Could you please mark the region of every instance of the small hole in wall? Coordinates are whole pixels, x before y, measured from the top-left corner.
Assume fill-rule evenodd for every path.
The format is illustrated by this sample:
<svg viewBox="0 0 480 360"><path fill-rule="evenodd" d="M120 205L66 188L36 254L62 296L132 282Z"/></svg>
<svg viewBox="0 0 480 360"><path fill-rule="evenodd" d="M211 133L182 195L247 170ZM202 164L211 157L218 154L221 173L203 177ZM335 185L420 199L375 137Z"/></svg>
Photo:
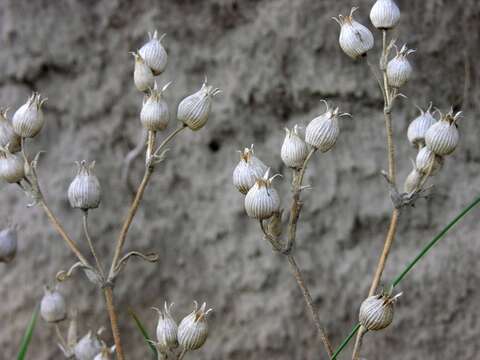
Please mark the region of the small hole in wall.
<svg viewBox="0 0 480 360"><path fill-rule="evenodd" d="M219 141L215 139L212 139L208 144L210 151L214 153L219 151L221 146Z"/></svg>

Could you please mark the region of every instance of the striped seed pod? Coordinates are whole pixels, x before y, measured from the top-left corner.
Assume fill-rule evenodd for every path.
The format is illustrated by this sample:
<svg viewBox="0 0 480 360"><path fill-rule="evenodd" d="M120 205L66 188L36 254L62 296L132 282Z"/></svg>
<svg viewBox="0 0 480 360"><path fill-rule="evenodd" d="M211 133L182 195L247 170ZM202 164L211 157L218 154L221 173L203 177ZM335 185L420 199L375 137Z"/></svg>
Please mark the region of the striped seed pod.
<svg viewBox="0 0 480 360"><path fill-rule="evenodd" d="M364 328L370 331L377 331L385 328L393 322L394 312L394 307L396 300L403 294L401 293L394 296L390 296L385 294L380 294L371 296L364 300L361 305L359 315L359 322Z"/></svg>
<svg viewBox="0 0 480 360"><path fill-rule="evenodd" d="M6 149L0 149L0 179L8 183L17 183L24 179L25 175L25 171L24 162L23 158L17 154L12 154Z"/></svg>
<svg viewBox="0 0 480 360"><path fill-rule="evenodd" d="M207 122L211 111L212 101L213 97L221 93L220 89L207 85L207 78L201 88L201 89L185 98L179 103L177 113L177 119L182 122L193 131L196 131L202 128Z"/></svg>
<svg viewBox="0 0 480 360"><path fill-rule="evenodd" d="M412 193L417 190L422 180L423 176L423 175L417 168L415 162L412 161L413 167L412 171L409 174L406 179L404 183L404 192L408 194Z"/></svg>
<svg viewBox="0 0 480 360"><path fill-rule="evenodd" d="M96 335L89 331L85 336L78 341L74 348L75 360L92 360L102 349L102 344Z"/></svg>
<svg viewBox="0 0 480 360"><path fill-rule="evenodd" d="M99 181L94 172L95 160L89 164L84 160L79 163L77 161L78 169L77 174L71 183L68 190L68 198L72 208L78 208L86 211L87 210L96 208L99 206L101 199L101 189Z"/></svg>
<svg viewBox="0 0 480 360"><path fill-rule="evenodd" d="M164 91L168 88L171 83L168 83L159 91L156 81L153 89L149 89L149 94L144 99L142 108L140 114L140 119L142 124L147 130L154 131L161 131L165 129L168 125L170 115L169 114L168 104L166 102L163 98Z"/></svg>
<svg viewBox="0 0 480 360"><path fill-rule="evenodd" d="M166 51L161 43L166 34L164 34L159 37L156 29L153 33L148 33L149 41L140 48L138 52L139 54L144 60L147 66L151 69L152 73L156 76L161 74L165 69L167 65L168 56Z"/></svg>
<svg viewBox="0 0 480 360"><path fill-rule="evenodd" d="M50 323L57 323L62 321L66 319L67 315L67 311L66 304L65 300L62 294L55 289L51 289L47 287L45 287L44 295L41 301L40 308L40 314L44 320Z"/></svg>
<svg viewBox="0 0 480 360"><path fill-rule="evenodd" d="M429 176L433 176L442 168L444 160L441 156L437 155L426 147L422 147L424 148L420 149L417 155L415 163L416 163L416 169L423 174L426 174L430 172ZM430 169L431 166L431 171Z"/></svg>
<svg viewBox="0 0 480 360"><path fill-rule="evenodd" d="M388 30L394 28L398 24L400 17L400 10L396 4L393 0L377 0L373 6L370 12L370 19L372 23L377 29L384 30Z"/></svg>
<svg viewBox="0 0 480 360"><path fill-rule="evenodd" d="M156 344L159 350L163 353L165 353L169 350L174 349L178 347L177 334L178 327L175 321L172 316L170 311L174 304L173 303L169 305L165 302L164 307L164 311L157 308L153 308L159 313L159 318L156 330L157 340Z"/></svg>
<svg viewBox="0 0 480 360"><path fill-rule="evenodd" d="M7 263L11 262L14 258L16 254L17 250L17 232L15 227L9 227L0 231L0 262Z"/></svg>
<svg viewBox="0 0 480 360"><path fill-rule="evenodd" d="M208 336L208 329L207 316L213 310L211 309L206 310L206 302L198 309L198 304L195 300L194 305L194 311L185 317L180 323L178 329L178 341L180 345L184 350L189 351L196 350L203 346Z"/></svg>
<svg viewBox="0 0 480 360"><path fill-rule="evenodd" d="M266 172L262 178L257 179L254 185L248 192L245 198L245 209L249 217L261 220L270 218L274 213L279 211L280 205L280 199L278 193L272 185L272 180L280 174L269 177L270 168Z"/></svg>
<svg viewBox="0 0 480 360"><path fill-rule="evenodd" d="M134 57L135 61L134 70L134 83L136 87L139 91L144 92L154 87L154 76L152 71L147 65L141 55L137 52L130 52Z"/></svg>
<svg viewBox="0 0 480 360"><path fill-rule="evenodd" d="M393 87L399 88L406 84L411 77L413 72L412 67L407 57L411 54L417 50L412 49L408 49L405 44L397 53L395 57L388 62L386 71L387 75L388 84Z"/></svg>
<svg viewBox="0 0 480 360"><path fill-rule="evenodd" d="M40 93L33 93L26 103L21 106L14 114L12 120L12 126L14 130L20 137L29 138L36 136L42 128L44 124L44 118L42 108L43 104L47 101L46 97L42 99Z"/></svg>
<svg viewBox="0 0 480 360"><path fill-rule="evenodd" d="M353 7L350 12L349 16L340 15L333 19L340 25L341 29L339 37L339 44L342 50L349 56L354 59L361 57L367 54L368 51L373 48L374 42L373 36L370 30L366 27L353 19L353 13L359 8Z"/></svg>
<svg viewBox="0 0 480 360"><path fill-rule="evenodd" d="M411 122L408 127L407 134L408 140L415 146L420 147L425 145L425 135L427 131L436 121L431 112L432 104L431 102L429 106L425 111L419 107L420 115Z"/></svg>
<svg viewBox="0 0 480 360"><path fill-rule="evenodd" d="M8 109L0 109L0 147L2 147L13 153L17 152L21 150L21 137L15 132L11 123L7 119L7 115Z"/></svg>
<svg viewBox="0 0 480 360"><path fill-rule="evenodd" d="M285 165L292 168L301 168L308 154L308 147L304 140L300 136L298 132L298 125L295 125L292 131L285 127L286 135L284 141L281 148L281 158Z"/></svg>
<svg viewBox="0 0 480 360"><path fill-rule="evenodd" d="M241 193L245 195L254 185L257 179L262 177L265 173L268 167L258 158L254 154L253 144L250 148L245 148L242 153L240 150L240 160L233 172L233 184Z"/></svg>
<svg viewBox="0 0 480 360"><path fill-rule="evenodd" d="M459 142L459 133L457 127L457 122L462 113L458 111L455 115L452 109L449 113L441 116L441 119L431 126L426 133L425 140L427 148L434 152L436 155L443 156L451 154L456 148Z"/></svg>

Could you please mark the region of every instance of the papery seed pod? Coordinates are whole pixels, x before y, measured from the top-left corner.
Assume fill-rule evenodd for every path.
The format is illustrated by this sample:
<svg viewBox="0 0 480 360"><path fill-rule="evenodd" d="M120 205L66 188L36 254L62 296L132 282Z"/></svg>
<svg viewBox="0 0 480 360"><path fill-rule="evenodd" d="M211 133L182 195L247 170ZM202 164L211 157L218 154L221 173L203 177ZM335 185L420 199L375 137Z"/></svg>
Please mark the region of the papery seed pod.
<svg viewBox="0 0 480 360"><path fill-rule="evenodd" d="M139 91L144 92L154 87L154 76L152 71L147 65L141 55L136 52L130 53L133 55L135 60L134 73L134 82L136 87Z"/></svg>
<svg viewBox="0 0 480 360"><path fill-rule="evenodd" d="M248 216L257 219L262 220L270 218L274 213L279 211L280 205L280 199L278 193L272 185L272 181L278 174L272 177L269 177L269 173L270 169L267 170L263 177L257 179L253 187L248 192L245 198L245 209Z"/></svg>
<svg viewBox="0 0 480 360"><path fill-rule="evenodd" d="M370 331L375 331L383 329L390 325L393 320L394 314L394 305L401 293L392 297L385 294L374 295L369 297L362 302L359 313L359 322L364 328Z"/></svg>
<svg viewBox="0 0 480 360"><path fill-rule="evenodd" d="M359 8L353 7L349 16L338 15L338 18L333 18L341 27L339 38L339 43L342 50L349 56L354 59L365 55L374 46L374 39L372 34L368 28L353 19L353 13Z"/></svg>
<svg viewBox="0 0 480 360"><path fill-rule="evenodd" d="M75 346L74 351L76 360L92 360L102 349L102 344L98 337L90 331L81 339L78 342Z"/></svg>
<svg viewBox="0 0 480 360"><path fill-rule="evenodd" d="M257 179L262 177L265 173L268 167L259 159L254 155L253 144L250 148L246 148L242 151L240 151L240 161L235 168L233 172L233 184L242 194L246 194L255 183Z"/></svg>
<svg viewBox="0 0 480 360"><path fill-rule="evenodd" d="M165 85L161 90L158 89L156 81L154 87L155 88L149 90L149 95L145 97L142 108L140 114L140 119L142 124L147 130L154 131L161 131L165 129L168 125L170 115L169 114L168 104L166 102L163 98L163 92L167 89L170 84L170 82Z"/></svg>
<svg viewBox="0 0 480 360"><path fill-rule="evenodd" d="M177 119L182 122L192 130L196 131L203 127L208 120L211 109L213 97L221 93L220 89L207 85L207 81L206 78L201 88L201 89L185 98L179 103L177 113Z"/></svg>
<svg viewBox="0 0 480 360"><path fill-rule="evenodd" d="M400 17L400 11L396 3L392 0L377 0L373 6L370 12L370 19L373 25L378 29L382 30L386 30L394 28L398 24Z"/></svg>
<svg viewBox="0 0 480 360"><path fill-rule="evenodd" d="M407 132L407 135L409 142L418 147L425 145L425 136L427 131L436 121L431 112L432 104L431 102L429 106L425 111L419 108L421 114L412 121L409 125Z"/></svg>
<svg viewBox="0 0 480 360"><path fill-rule="evenodd" d="M451 154L456 148L459 142L459 133L457 127L457 121L461 116L461 112L453 113L453 109L449 113L444 116L442 114L440 122L439 120L429 128L425 136L426 147L439 156L443 156Z"/></svg>
<svg viewBox="0 0 480 360"><path fill-rule="evenodd" d="M15 153L21 150L21 137L14 131L13 127L7 119L7 115L8 109L0 109L0 147L4 148L11 152L11 153Z"/></svg>
<svg viewBox="0 0 480 360"><path fill-rule="evenodd" d="M5 181L8 183L17 183L21 181L25 176L24 161L22 157L17 154L11 154L8 150L4 149L0 149L0 179Z"/></svg>
<svg viewBox="0 0 480 360"><path fill-rule="evenodd" d="M405 44L397 53L395 57L388 62L386 71L387 75L388 84L393 87L399 88L406 84L411 77L413 70L411 65L407 57L416 51L413 49L408 49Z"/></svg>
<svg viewBox="0 0 480 360"><path fill-rule="evenodd" d="M64 298L62 294L55 289L51 289L47 287L45 287L44 295L41 301L40 309L40 313L43 319L48 322L52 323L56 323L65 320L67 316L67 312L66 303Z"/></svg>
<svg viewBox="0 0 480 360"><path fill-rule="evenodd" d="M321 115L311 120L306 129L305 136L306 143L323 152L330 150L335 144L339 135L340 131L338 124L338 117L343 116L350 116L350 114L346 113L339 114L339 108L330 109L326 101L322 100L326 105L326 111Z"/></svg>
<svg viewBox="0 0 480 360"><path fill-rule="evenodd" d="M286 136L282 145L281 150L281 156L282 160L286 166L293 168L298 168L302 167L304 161L308 154L309 149L305 142L298 133L298 125L295 125L292 131L285 127L286 132Z"/></svg>
<svg viewBox="0 0 480 360"><path fill-rule="evenodd" d="M44 118L42 108L43 104L48 100L46 98L42 99L40 93L33 93L26 103L21 106L14 114L12 120L12 126L14 130L20 137L29 138L36 136L42 128L44 124Z"/></svg>
<svg viewBox="0 0 480 360"><path fill-rule="evenodd" d="M422 180L423 176L423 175L416 167L415 162L412 161L413 165L413 169L409 174L406 179L404 183L404 192L409 194L417 190Z"/></svg>
<svg viewBox="0 0 480 360"><path fill-rule="evenodd" d="M16 254L17 250L17 232L15 227L10 227L0 231L0 262L7 263L13 260Z"/></svg>
<svg viewBox="0 0 480 360"><path fill-rule="evenodd" d="M194 305L194 311L185 317L180 323L178 327L178 341L180 345L184 350L189 351L196 350L203 346L208 336L208 330L207 315L213 310L211 309L206 310L206 302L198 309L198 304L195 300Z"/></svg>
<svg viewBox="0 0 480 360"><path fill-rule="evenodd" d="M96 208L99 206L101 198L101 189L99 181L94 172L95 160L89 164L84 160L79 163L77 161L78 169L77 174L71 183L68 190L68 198L72 208L78 208L86 211L87 210Z"/></svg>
<svg viewBox="0 0 480 360"><path fill-rule="evenodd" d="M140 48L139 53L144 60L146 64L151 70L154 75L160 75L165 69L167 65L168 56L161 42L166 34L164 34L158 37L158 33L156 30L152 33L148 33L149 37L149 41Z"/></svg>
<svg viewBox="0 0 480 360"><path fill-rule="evenodd" d="M416 169L423 174L430 172L429 176L433 176L443 167L443 158L437 155L426 147L420 149L417 155L415 163L416 163ZM431 165L432 169L430 170Z"/></svg>
<svg viewBox="0 0 480 360"><path fill-rule="evenodd" d="M157 340L157 346L161 353L165 353L169 350L174 349L178 347L177 334L178 327L175 321L172 316L170 311L174 304L173 303L169 305L165 301L164 308L164 312L156 308L152 308L157 311L159 315L159 318L156 330Z"/></svg>

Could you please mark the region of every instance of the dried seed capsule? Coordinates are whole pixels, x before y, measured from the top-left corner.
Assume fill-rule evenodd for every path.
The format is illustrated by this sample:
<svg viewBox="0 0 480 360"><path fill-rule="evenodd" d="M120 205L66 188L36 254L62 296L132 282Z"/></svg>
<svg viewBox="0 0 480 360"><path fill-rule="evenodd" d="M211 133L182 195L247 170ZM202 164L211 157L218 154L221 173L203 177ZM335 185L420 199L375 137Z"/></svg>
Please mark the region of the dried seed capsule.
<svg viewBox="0 0 480 360"><path fill-rule="evenodd" d="M200 90L191 95L188 96L179 103L177 113L177 119L182 122L192 130L198 130L204 126L208 120L212 104L212 98L220 93L220 89L207 85L207 81L206 79Z"/></svg>
<svg viewBox="0 0 480 360"><path fill-rule="evenodd" d="M7 228L0 231L0 262L7 263L13 260L16 254L17 250L17 232L15 228Z"/></svg>
<svg viewBox="0 0 480 360"><path fill-rule="evenodd" d="M240 157L240 161L235 168L233 172L233 184L242 194L246 194L255 183L257 179L262 177L265 173L268 167L259 159L254 155L253 144L250 149L246 147L243 152L239 151L241 153Z"/></svg>
<svg viewBox="0 0 480 360"><path fill-rule="evenodd" d="M330 150L335 144L339 135L340 130L338 124L338 117L343 116L350 116L350 114L345 113L339 114L339 108L330 109L327 102L323 101L326 105L326 111L321 115L313 119L308 125L306 129L305 138L306 143L323 152Z"/></svg>
<svg viewBox="0 0 480 360"><path fill-rule="evenodd" d="M423 177L423 175L416 167L415 162L412 161L413 165L413 169L407 177L404 184L404 192L409 194L413 192L418 189Z"/></svg>
<svg viewBox="0 0 480 360"><path fill-rule="evenodd" d="M159 318L156 330L157 340L157 347L163 354L169 350L174 349L178 347L177 334L178 327L175 321L172 316L170 311L173 305L173 303L168 306L165 302L163 313L160 309L154 308L159 314Z"/></svg>
<svg viewBox="0 0 480 360"><path fill-rule="evenodd" d="M135 60L134 73L134 81L135 85L139 91L144 92L154 87L154 76L152 71L146 64L144 60L141 55L135 52L130 53L133 55Z"/></svg>
<svg viewBox="0 0 480 360"><path fill-rule="evenodd" d="M434 175L442 168L443 164L443 158L437 155L430 150L426 147L422 147L424 148L420 149L417 155L415 163L416 163L416 169L423 174L427 174L430 171L430 176ZM431 172L429 169L431 165L432 167Z"/></svg>
<svg viewBox="0 0 480 360"><path fill-rule="evenodd" d="M443 156L451 154L456 148L459 142L459 133L457 127L457 122L461 115L461 112L454 114L453 110L444 116L442 114L441 120L431 126L426 133L425 140L427 148L434 152L436 155Z"/></svg>
<svg viewBox="0 0 480 360"><path fill-rule="evenodd" d="M392 0L377 0L373 6L370 12L370 19L373 25L378 29L382 30L386 30L394 28L398 24L400 17L400 11L396 3Z"/></svg>
<svg viewBox="0 0 480 360"><path fill-rule="evenodd" d="M139 53L144 60L146 64L151 70L154 75L160 75L165 69L167 65L168 56L161 42L166 34L161 35L159 39L158 34L156 30L152 33L148 33L149 37L149 41L140 48Z"/></svg>
<svg viewBox="0 0 480 360"><path fill-rule="evenodd" d="M75 345L74 350L76 360L92 360L102 349L102 344L96 335L93 335L90 330L83 338L79 340L77 344Z"/></svg>
<svg viewBox="0 0 480 360"><path fill-rule="evenodd" d="M383 329L390 325L393 320L394 314L394 305L401 293L392 297L384 294L374 295L369 297L362 302L359 314L359 322L364 328L370 331L375 331Z"/></svg>
<svg viewBox="0 0 480 360"><path fill-rule="evenodd" d="M66 303L62 294L56 290L45 287L45 292L43 297L41 301L40 312L43 319L48 322L53 323L60 322L66 319L67 315Z"/></svg>
<svg viewBox="0 0 480 360"><path fill-rule="evenodd" d="M142 124L147 130L154 131L161 131L165 129L168 125L170 115L169 114L168 106L166 102L163 98L163 93L168 87L171 83L167 83L161 90L158 89L156 81L154 87L154 88L149 90L149 94L144 100L142 108L140 114L140 119Z"/></svg>
<svg viewBox="0 0 480 360"><path fill-rule="evenodd" d="M13 153L17 152L21 150L21 137L17 134L15 132L11 124L7 119L7 115L8 109L0 109L0 147L2 147Z"/></svg>
<svg viewBox="0 0 480 360"><path fill-rule="evenodd" d="M295 125L292 131L285 127L286 132L286 136L283 143L281 150L281 157L286 166L293 168L301 168L305 159L308 154L308 147L304 140L299 136L298 131L298 125Z"/></svg>
<svg viewBox="0 0 480 360"><path fill-rule="evenodd" d="M21 181L25 176L24 161L22 157L17 154L11 154L8 150L4 149L0 149L0 179L5 181L8 183L17 183Z"/></svg>
<svg viewBox="0 0 480 360"><path fill-rule="evenodd" d="M180 323L178 329L178 342L182 348L188 351L196 350L203 346L208 336L208 330L207 315L213 310L211 309L206 310L206 303L204 303L199 310L198 304L195 300L194 305L194 311L185 317Z"/></svg>
<svg viewBox="0 0 480 360"><path fill-rule="evenodd" d="M333 18L341 27L339 42L341 49L349 56L354 59L365 55L374 45L374 39L372 34L369 29L364 26L353 19L353 13L359 8L353 7L349 16L338 15L338 18Z"/></svg>
<svg viewBox="0 0 480 360"><path fill-rule="evenodd" d="M248 216L257 219L262 220L270 218L274 213L279 211L280 205L280 199L278 193L272 186L272 181L278 174L270 178L269 177L269 170L268 168L263 177L257 179L254 185L248 192L245 198L245 209Z"/></svg>
<svg viewBox="0 0 480 360"><path fill-rule="evenodd" d="M413 70L411 65L407 57L411 54L415 52L415 50L406 48L406 44L398 51L395 57L388 62L386 72L389 85L396 88L399 88L406 84L411 77Z"/></svg>
<svg viewBox="0 0 480 360"><path fill-rule="evenodd" d="M78 208L83 210L87 210L96 208L99 206L101 198L101 188L97 177L95 176L94 172L95 160L89 164L84 160L79 163L77 161L78 169L77 174L71 183L68 190L68 198L70 203L73 208Z"/></svg>
<svg viewBox="0 0 480 360"><path fill-rule="evenodd" d="M40 94L34 92L31 97L14 113L12 120L12 126L14 130L20 137L29 138L36 136L40 131L44 124L44 118L42 108L43 105L47 99L46 98L42 99Z"/></svg>
<svg viewBox="0 0 480 360"><path fill-rule="evenodd" d="M421 114L412 121L409 125L407 132L407 135L409 142L418 147L425 145L425 135L428 129L436 122L435 118L431 114L432 103L431 102L426 111L419 108Z"/></svg>

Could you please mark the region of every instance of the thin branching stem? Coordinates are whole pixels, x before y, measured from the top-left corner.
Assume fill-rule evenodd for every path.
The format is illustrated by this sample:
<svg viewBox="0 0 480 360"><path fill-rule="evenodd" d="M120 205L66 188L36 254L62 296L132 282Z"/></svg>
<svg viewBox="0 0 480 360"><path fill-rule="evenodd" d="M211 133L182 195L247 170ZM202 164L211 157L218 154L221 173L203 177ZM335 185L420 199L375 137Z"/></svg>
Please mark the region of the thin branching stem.
<svg viewBox="0 0 480 360"><path fill-rule="evenodd" d="M86 238L91 252L97 266L97 269L101 276L103 282L105 279L105 275L103 267L97 254L92 240L89 232L88 223L88 210L84 210L86 211L83 211L83 227L85 235Z"/></svg>
<svg viewBox="0 0 480 360"><path fill-rule="evenodd" d="M58 323L55 323L54 326L56 334L57 337L60 343L60 345L64 348L62 349L68 350L68 346L67 343L62 334L59 326Z"/></svg>
<svg viewBox="0 0 480 360"><path fill-rule="evenodd" d="M107 286L103 288L103 289L107 310L110 319L112 332L114 340L115 345L116 357L117 360L125 360L118 324L118 319L117 314L114 303L113 296L113 290L111 286Z"/></svg>

